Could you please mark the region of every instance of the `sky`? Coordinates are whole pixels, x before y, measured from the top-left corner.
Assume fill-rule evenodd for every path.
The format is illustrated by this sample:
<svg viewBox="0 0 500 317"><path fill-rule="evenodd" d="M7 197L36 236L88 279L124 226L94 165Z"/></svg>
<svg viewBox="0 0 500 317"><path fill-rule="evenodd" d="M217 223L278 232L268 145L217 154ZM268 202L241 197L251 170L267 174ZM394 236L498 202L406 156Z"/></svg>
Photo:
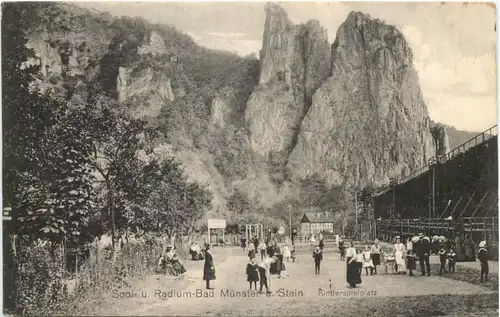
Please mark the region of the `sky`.
<svg viewBox="0 0 500 317"><path fill-rule="evenodd" d="M293 22L298 24L313 19L318 20L328 31L329 41L333 43L338 27L352 10L364 12L389 24L394 25L404 34L414 53L414 65L419 75L421 89L431 117L435 121L451 125L459 129L476 132L484 131L497 123L496 70L496 36L495 31L496 13L493 7L483 4L474 4L427 2L386 3L366 2L287 2L281 4ZM265 2L113 2L93 2L78 3L79 6L108 12L116 16L140 16L152 22L173 25L193 38L198 44L211 48L234 52L243 56L261 50L265 18L264 8Z"/></svg>

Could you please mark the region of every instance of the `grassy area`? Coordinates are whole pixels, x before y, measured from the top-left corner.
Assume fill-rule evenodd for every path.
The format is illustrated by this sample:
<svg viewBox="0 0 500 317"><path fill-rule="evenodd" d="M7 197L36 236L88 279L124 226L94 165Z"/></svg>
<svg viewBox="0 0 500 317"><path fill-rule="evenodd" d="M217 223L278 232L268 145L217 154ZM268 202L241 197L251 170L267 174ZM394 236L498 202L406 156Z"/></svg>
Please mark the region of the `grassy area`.
<svg viewBox="0 0 500 317"><path fill-rule="evenodd" d="M217 312L216 316L235 316L236 311L243 315L261 316L266 315L293 316L339 316L343 317L358 316L379 316L388 317L399 316L412 317L453 315L454 316L468 316L478 314L482 316L498 316L498 294L480 295L459 296L445 295L437 295L406 297L377 297L355 298L334 298L313 302L295 299L292 306L290 302L272 303L265 305L255 305L251 308L229 306ZM271 309L263 307L265 306L272 307Z"/></svg>
<svg viewBox="0 0 500 317"><path fill-rule="evenodd" d="M489 280L485 282L480 282L480 267L478 262L478 268L476 269L461 266L457 265L454 273L444 273L440 276L447 278L479 285L492 290L498 290L499 278L498 273L489 273ZM438 274L440 268L440 264L436 263L431 263L431 274Z"/></svg>

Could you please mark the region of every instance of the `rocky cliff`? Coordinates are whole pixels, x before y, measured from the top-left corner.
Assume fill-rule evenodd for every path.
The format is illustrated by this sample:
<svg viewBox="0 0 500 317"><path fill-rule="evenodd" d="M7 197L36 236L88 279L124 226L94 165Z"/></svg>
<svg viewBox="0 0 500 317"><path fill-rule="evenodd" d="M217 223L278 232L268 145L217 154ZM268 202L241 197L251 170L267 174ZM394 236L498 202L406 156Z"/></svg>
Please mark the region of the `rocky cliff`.
<svg viewBox="0 0 500 317"><path fill-rule="evenodd" d="M145 118L165 136L161 141L169 144L172 152L184 165L186 172L192 180L208 183L214 194L212 214L226 211L227 201L235 190L246 193L250 201L269 207L292 198L300 199L304 179L309 179L311 189L319 176L331 185L341 185L344 190L352 186L381 185L417 169L446 147L445 130L435 130L437 142L433 139L426 105L423 101L413 63L411 50L401 33L395 28L358 12L351 13L340 27L333 45L329 44L326 31L316 20L295 26L281 7L272 3L265 6L266 19L260 60L206 49L195 44L190 37L170 26L153 25L141 19L114 18L107 14L90 12L68 4L25 4L37 15L28 31L30 39L29 46L35 50L42 68L39 84L55 89L60 95L84 102L89 91L127 109L132 116ZM310 203L309 198L304 198L304 204Z"/></svg>
<svg viewBox="0 0 500 317"><path fill-rule="evenodd" d="M413 67L413 59L411 50L403 36L396 28L358 12L352 12L340 27L330 51L325 48L326 34L316 22L310 22L304 26L292 26L283 10L274 5L268 5L263 47L261 54L261 73L258 91L253 94L249 102L246 115L250 126L252 145L256 151L263 153L288 149L287 165L296 179L301 179L316 173L325 177L329 183L350 185L371 183L380 184L388 183L390 178L397 178L423 166L436 153L427 110L420 91L417 74ZM304 32L313 36L304 38Z"/></svg>
<svg viewBox="0 0 500 317"><path fill-rule="evenodd" d="M266 156L272 153L290 152L293 148L300 124L308 110L312 96L315 91L329 74L330 50L326 30L320 26L318 21L311 21L304 25L292 25L285 11L277 4L269 3L265 8L266 16L263 45L260 55L260 72L259 85L252 94L247 105L245 116L250 132L251 145L253 150L260 155Z"/></svg>

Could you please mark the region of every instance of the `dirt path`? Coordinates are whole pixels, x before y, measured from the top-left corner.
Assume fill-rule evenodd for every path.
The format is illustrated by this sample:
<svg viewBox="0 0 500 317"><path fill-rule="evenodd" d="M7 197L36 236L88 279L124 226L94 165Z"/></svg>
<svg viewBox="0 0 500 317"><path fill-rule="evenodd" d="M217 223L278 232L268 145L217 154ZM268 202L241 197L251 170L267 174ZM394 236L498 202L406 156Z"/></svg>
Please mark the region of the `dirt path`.
<svg viewBox="0 0 500 317"><path fill-rule="evenodd" d="M129 299L114 299L115 305L105 314L122 315L231 315L239 314L250 315L262 315L305 314L315 311L320 314L334 302L340 307L351 300L363 299L363 306L374 300L381 303L386 299L391 301L406 296L453 295L457 298L475 294L491 294L494 293L480 286L436 276L427 277L396 275L386 275L362 276L363 282L360 288L354 292L346 287L345 276L345 263L340 261L334 250L325 252L321 275L315 276L311 254L307 253L299 254L298 263L288 263L287 268L287 276L282 279L273 278L271 282L272 296L259 295L254 292L244 298L243 293L248 291L245 273L245 269L248 259L242 251L233 248L227 260L216 266L217 276L215 291L207 293L201 278L202 263L197 263L190 274L194 281L172 287L172 284L154 280L135 288L139 296Z"/></svg>

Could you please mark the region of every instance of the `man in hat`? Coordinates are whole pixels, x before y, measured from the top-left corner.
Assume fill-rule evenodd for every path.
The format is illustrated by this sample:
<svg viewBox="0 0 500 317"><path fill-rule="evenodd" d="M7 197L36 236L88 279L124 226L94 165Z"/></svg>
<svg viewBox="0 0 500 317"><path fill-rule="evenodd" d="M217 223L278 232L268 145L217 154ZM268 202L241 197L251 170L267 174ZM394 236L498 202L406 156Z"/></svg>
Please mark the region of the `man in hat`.
<svg viewBox="0 0 500 317"><path fill-rule="evenodd" d="M488 259L487 241L483 241L479 243L478 258L480 262L481 269L480 278L481 282L489 280L488 279L489 270Z"/></svg>
<svg viewBox="0 0 500 317"><path fill-rule="evenodd" d="M419 259L422 276L426 276L424 275L431 276L429 258L431 250L431 246L430 239L429 237L423 235L423 233L419 233L419 237L421 237L420 239L416 244L417 255Z"/></svg>

